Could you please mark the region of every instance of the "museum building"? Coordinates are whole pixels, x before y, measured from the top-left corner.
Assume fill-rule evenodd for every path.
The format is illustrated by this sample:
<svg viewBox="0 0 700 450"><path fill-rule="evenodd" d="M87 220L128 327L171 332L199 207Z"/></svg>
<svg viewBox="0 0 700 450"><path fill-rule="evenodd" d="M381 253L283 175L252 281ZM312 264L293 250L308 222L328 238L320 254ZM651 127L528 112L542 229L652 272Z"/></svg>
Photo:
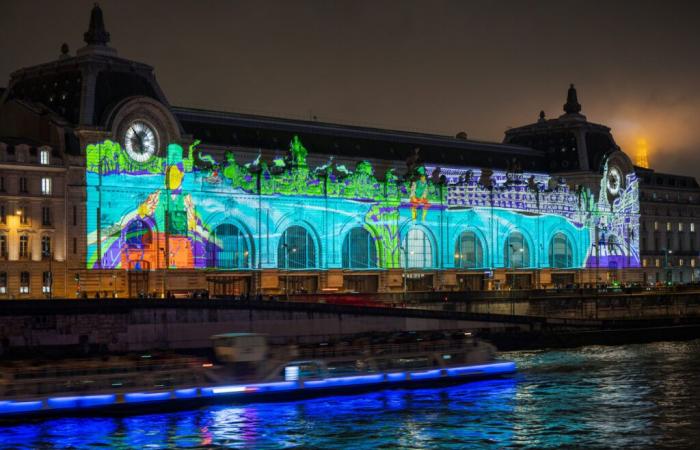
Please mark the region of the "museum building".
<svg viewBox="0 0 700 450"><path fill-rule="evenodd" d="M84 45L72 56L65 43L57 60L13 72L7 88L0 91L0 298L100 296L134 296L146 293L209 291L210 295L272 294L351 291L358 292L449 291L546 287L645 281L640 254L640 172L615 143L609 128L586 120L573 85L569 88L563 114L548 120L542 111L536 123L507 130L503 144L473 141L463 131L453 137L170 106L149 65L121 58L110 45L100 7L94 6ZM695 243L695 225L691 221L686 227Z"/></svg>

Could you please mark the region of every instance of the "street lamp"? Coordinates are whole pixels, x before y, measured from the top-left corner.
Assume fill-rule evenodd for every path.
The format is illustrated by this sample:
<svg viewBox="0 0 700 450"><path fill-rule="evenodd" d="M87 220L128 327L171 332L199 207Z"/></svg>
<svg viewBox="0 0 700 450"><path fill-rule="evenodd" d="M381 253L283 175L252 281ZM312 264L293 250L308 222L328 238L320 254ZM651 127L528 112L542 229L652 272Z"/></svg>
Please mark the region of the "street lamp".
<svg viewBox="0 0 700 450"><path fill-rule="evenodd" d="M404 252L403 262L402 266L403 272L403 300L405 304L407 290L407 280L408 258L408 250L407 246L399 246L400 251Z"/></svg>
<svg viewBox="0 0 700 450"><path fill-rule="evenodd" d="M288 270L289 264L289 245L286 243L282 243L282 247L286 250L284 255L285 257L284 265L285 271L285 297L286 301L289 301L289 268ZM295 252L296 248L293 248L292 251Z"/></svg>
<svg viewBox="0 0 700 450"><path fill-rule="evenodd" d="M516 252L521 254L519 255L520 262L520 268L524 268L524 262L523 260L524 256L523 254L525 249L521 246L516 249L516 246L513 244L509 244L511 251L509 264L511 269L518 269L515 259ZM516 287L512 283L510 287Z"/></svg>
<svg viewBox="0 0 700 450"><path fill-rule="evenodd" d="M162 277L162 298L166 298L166 284L167 270L169 265L168 256L166 250L167 249L163 247L159 249L162 251L163 255L164 265Z"/></svg>
<svg viewBox="0 0 700 450"><path fill-rule="evenodd" d="M48 259L49 267L47 283L48 283L47 290L47 296L50 301L52 298L52 284L53 278L52 267L52 263L53 255L50 249L42 249L42 256Z"/></svg>

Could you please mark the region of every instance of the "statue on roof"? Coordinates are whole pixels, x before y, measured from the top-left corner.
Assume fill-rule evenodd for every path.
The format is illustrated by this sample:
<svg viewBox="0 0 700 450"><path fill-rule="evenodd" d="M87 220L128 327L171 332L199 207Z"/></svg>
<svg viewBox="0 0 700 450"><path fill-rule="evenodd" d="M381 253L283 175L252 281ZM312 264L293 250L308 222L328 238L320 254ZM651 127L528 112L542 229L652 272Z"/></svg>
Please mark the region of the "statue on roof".
<svg viewBox="0 0 700 450"><path fill-rule="evenodd" d="M110 39L110 35L106 30L104 23L102 11L98 4L95 3L91 12L89 27L88 31L84 35L84 41L89 45L97 45L106 46Z"/></svg>
<svg viewBox="0 0 700 450"><path fill-rule="evenodd" d="M579 114L581 110L581 106L578 101L577 96L577 92L575 88L573 82L568 90L567 96L567 100L564 106L564 111L568 114Z"/></svg>

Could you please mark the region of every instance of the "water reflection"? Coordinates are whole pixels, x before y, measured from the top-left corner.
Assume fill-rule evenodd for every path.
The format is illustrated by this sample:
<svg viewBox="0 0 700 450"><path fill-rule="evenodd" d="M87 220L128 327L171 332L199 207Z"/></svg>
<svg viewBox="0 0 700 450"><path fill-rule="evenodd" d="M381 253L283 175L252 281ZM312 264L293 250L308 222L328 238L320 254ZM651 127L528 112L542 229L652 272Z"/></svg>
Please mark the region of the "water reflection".
<svg viewBox="0 0 700 450"><path fill-rule="evenodd" d="M0 447L5 448L239 448L401 448L598 447L616 447L693 446L700 423L700 407L696 401L700 393L700 340L688 343L666 343L618 347L591 347L567 351L518 352L504 356L518 360L520 373L512 379L486 381L439 389L394 390L354 396L322 398L297 402L228 406L213 406L194 411L115 418L60 419L9 427L0 427Z"/></svg>

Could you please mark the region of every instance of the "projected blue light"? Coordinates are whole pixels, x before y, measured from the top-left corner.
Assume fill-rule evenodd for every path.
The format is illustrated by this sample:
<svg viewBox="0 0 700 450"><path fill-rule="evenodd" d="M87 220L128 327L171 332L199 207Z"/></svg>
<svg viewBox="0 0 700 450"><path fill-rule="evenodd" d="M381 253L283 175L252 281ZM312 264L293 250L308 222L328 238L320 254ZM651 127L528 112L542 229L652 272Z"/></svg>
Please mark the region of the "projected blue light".
<svg viewBox="0 0 700 450"><path fill-rule="evenodd" d="M297 382L291 381L284 382L278 382L258 384L254 385L257 389L258 392L265 392L286 391L293 390L299 388Z"/></svg>
<svg viewBox="0 0 700 450"><path fill-rule="evenodd" d="M345 377L329 378L322 380L312 380L304 382L304 386L307 388L335 387L356 385L371 384L378 383L384 381L384 374L377 374L375 375L369 375Z"/></svg>
<svg viewBox="0 0 700 450"><path fill-rule="evenodd" d="M43 405L43 401L31 401L21 402L9 401L0 402L0 414L8 414L24 412L36 411L42 409Z"/></svg>
<svg viewBox="0 0 700 450"><path fill-rule="evenodd" d="M191 388L187 389L179 389L174 391L175 395L175 397L179 399L190 398L196 398L198 394L198 388Z"/></svg>
<svg viewBox="0 0 700 450"><path fill-rule="evenodd" d="M386 376L387 380L393 382L399 381L403 381L407 379L407 376L405 372L401 372L397 373L388 373Z"/></svg>
<svg viewBox="0 0 700 450"><path fill-rule="evenodd" d="M441 375L441 369L437 369L433 370L420 372L411 372L411 379L416 380L439 378Z"/></svg>
<svg viewBox="0 0 700 450"><path fill-rule="evenodd" d="M78 402L78 408L86 408L114 404L116 401L116 395L112 394L107 394L105 395L95 395L79 397Z"/></svg>
<svg viewBox="0 0 700 450"><path fill-rule="evenodd" d="M141 393L130 393L124 395L124 401L127 403L150 402L153 401L163 401L171 398L171 392L167 391L167 392Z"/></svg>
<svg viewBox="0 0 700 450"><path fill-rule="evenodd" d="M54 409L58 409L77 408L79 401L82 398L78 396L69 396L67 397L58 397L48 398L47 403L48 407Z"/></svg>
<svg viewBox="0 0 700 450"><path fill-rule="evenodd" d="M496 363L412 372L381 373L320 379L303 381L287 381L242 385L233 385L185 388L172 391L127 393L123 395L123 402L133 404L137 403L229 395L234 396L249 394L262 394L287 391L302 391L306 389L336 388L366 385L376 385L382 383L436 379L446 375L452 377L472 377L512 373L516 371L515 362L498 362ZM115 404L118 396L114 394L52 397L46 399L46 409L63 410L91 408ZM41 399L34 401L0 401L0 413L5 415L38 411L44 409L44 403Z"/></svg>

